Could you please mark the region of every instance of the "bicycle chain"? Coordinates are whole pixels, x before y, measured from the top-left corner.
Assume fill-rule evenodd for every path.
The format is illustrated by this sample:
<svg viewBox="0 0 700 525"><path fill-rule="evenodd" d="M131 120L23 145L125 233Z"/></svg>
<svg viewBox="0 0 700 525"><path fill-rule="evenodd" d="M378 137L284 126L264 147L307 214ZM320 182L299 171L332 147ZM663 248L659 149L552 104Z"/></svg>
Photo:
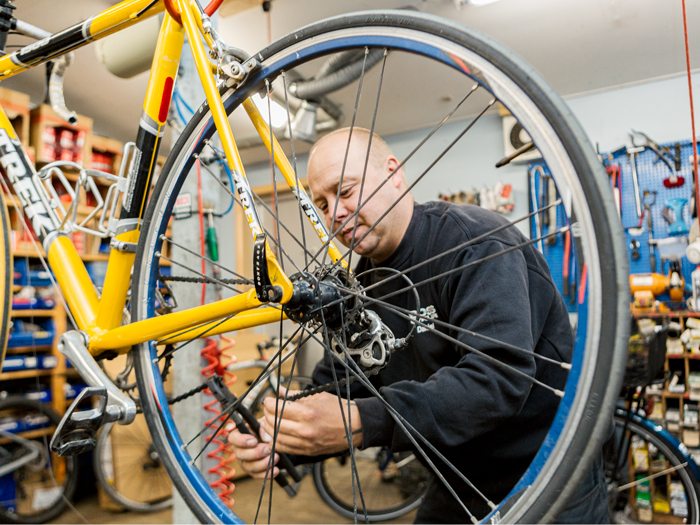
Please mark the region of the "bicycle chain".
<svg viewBox="0 0 700 525"><path fill-rule="evenodd" d="M205 283L208 284L215 284L220 283L232 285L251 285L255 283L247 279L233 279L223 278L215 279L207 277L194 277L172 276L166 276L159 274L157 279L162 281L179 282L201 284Z"/></svg>
<svg viewBox="0 0 700 525"><path fill-rule="evenodd" d="M287 401L294 401L320 393L332 391L331 389L336 390L345 386L348 382L346 378L342 378L339 380L324 384L317 387L308 389L293 396L288 396ZM364 372L365 377L370 377L378 374L383 367L375 367ZM349 383L353 383L358 379L357 376L350 376Z"/></svg>

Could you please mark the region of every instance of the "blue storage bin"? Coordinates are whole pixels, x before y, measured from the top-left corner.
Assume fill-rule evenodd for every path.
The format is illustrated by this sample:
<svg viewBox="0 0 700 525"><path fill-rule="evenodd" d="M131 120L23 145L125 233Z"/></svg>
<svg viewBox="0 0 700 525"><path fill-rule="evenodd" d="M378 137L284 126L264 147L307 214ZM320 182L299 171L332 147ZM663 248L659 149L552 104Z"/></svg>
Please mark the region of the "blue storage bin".
<svg viewBox="0 0 700 525"><path fill-rule="evenodd" d="M3 363L2 372L10 372L24 370L33 370L38 368L38 359L33 356L7 356Z"/></svg>
<svg viewBox="0 0 700 525"><path fill-rule="evenodd" d="M70 400L74 399L88 386L85 384L74 384L64 383L64 393L65 399Z"/></svg>
<svg viewBox="0 0 700 525"><path fill-rule="evenodd" d="M35 332L26 331L26 321L16 318L13 321L12 327L9 333L8 348L13 348L25 346L42 346L51 345L56 335L56 331L53 319L49 318L35 319L35 324L39 325L42 330Z"/></svg>
<svg viewBox="0 0 700 525"><path fill-rule="evenodd" d="M46 370L55 368L58 364L58 357L54 355L39 355L38 358L38 368L42 370Z"/></svg>
<svg viewBox="0 0 700 525"><path fill-rule="evenodd" d="M21 299L13 296L12 308L15 310L26 310L31 309L46 310L50 310L54 308L56 304L55 300L52 298L47 298L43 299L38 297L34 297L30 299Z"/></svg>
<svg viewBox="0 0 700 525"><path fill-rule="evenodd" d="M16 512L16 484L14 478L14 473L10 473L0 477L0 506L11 512Z"/></svg>
<svg viewBox="0 0 700 525"><path fill-rule="evenodd" d="M106 261L96 261L94 262L86 263L86 268L89 275L92 281L97 288L103 288L108 264Z"/></svg>
<svg viewBox="0 0 700 525"><path fill-rule="evenodd" d="M19 258L14 261L14 284L26 286L26 285L37 286L49 286L52 284L51 275L42 265L28 265L26 259Z"/></svg>

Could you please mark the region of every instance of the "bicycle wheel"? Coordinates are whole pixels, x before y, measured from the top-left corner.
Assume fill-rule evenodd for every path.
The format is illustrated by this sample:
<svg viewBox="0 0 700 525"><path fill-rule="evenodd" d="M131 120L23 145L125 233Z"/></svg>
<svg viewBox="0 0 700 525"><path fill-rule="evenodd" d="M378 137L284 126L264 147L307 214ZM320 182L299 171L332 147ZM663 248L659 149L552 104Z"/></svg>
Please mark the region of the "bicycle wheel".
<svg viewBox="0 0 700 525"><path fill-rule="evenodd" d="M605 444L606 458L606 480L608 481L612 523L685 523L698 524L700 519L699 484L700 469L687 453L687 449L660 426L636 414L629 416L626 410L618 408L615 414L615 435Z"/></svg>
<svg viewBox="0 0 700 525"><path fill-rule="evenodd" d="M599 451L616 397L624 364L628 308L626 255L608 184L592 149L566 106L527 64L489 38L463 26L437 18L403 11L385 12L372 11L334 18L301 29L254 55L261 65L237 91L223 87L220 93L232 121L236 121L240 104L248 97L271 87L279 90L274 98L289 109L285 88L292 78L312 78L321 67L348 50L352 56L380 56L379 64L365 75L362 59L359 80L346 88L354 101L371 100L347 111L352 125L370 128L385 135L404 130L393 130L380 109L380 95L398 84L415 86L415 97L405 103L421 118L423 109L434 109L439 99L457 101L455 108L445 108L433 131L401 133L394 147L402 148L408 181L421 183L412 192L418 201L436 198L439 192L461 184L432 168L437 160L453 159L452 175L469 167L470 146L461 142L472 128L479 134L490 132L488 111L498 99L532 137L563 200L552 236L563 235L571 223L579 271L576 278L580 292L571 306L578 319L571 359L557 368L550 385L538 383L532 390L557 408L556 416L546 422L547 435L506 490L486 502L472 519L538 522L556 519ZM207 262L205 272L201 271L202 255L184 248L176 229L198 221L172 212L179 195L197 190L198 180L212 184L218 191L220 216L228 203L236 209L232 193L220 190L227 173L217 168L216 133L207 105L197 111L175 146L154 189L145 217L136 257L132 319L136 321L182 309L188 288L199 296L203 272L230 295L251 287L253 272L233 257L218 261L232 279L223 281ZM218 497L205 478L206 467L201 465L202 429L179 423L166 403L162 373L173 353L158 352L162 340L136 347L135 366L144 409L152 436L175 485L201 521L237 521L237 516ZM300 222L300 216L314 213L308 201L278 221L276 211L285 205L282 195L269 205L261 198L259 224L279 252L288 274L303 271L334 282L331 286L367 305L371 294L348 286L347 275L332 274L328 257L316 255L321 244L310 225ZM403 319L421 319L420 328L444 339L449 334L463 334L460 327L435 318L430 310L413 314L414 303L400 305L376 296L378 308ZM328 340L345 337L323 320L293 326L304 340L315 339L331 360L338 350L347 359L345 344L329 345ZM169 249L173 273L192 281L171 284L178 307L171 301L165 313L158 298L159 261L164 249ZM249 231L237 232L226 226L226 245L244 251ZM348 363L340 369L368 389L373 385ZM435 136L439 153L423 159L425 141ZM211 326L189 329L193 338L204 336ZM514 245L523 254L537 238ZM438 274L417 284L435 288ZM174 348L175 359L187 353L185 343ZM448 468L442 463L431 470L442 477ZM439 452L436 448L421 454L422 462ZM421 450L431 444L418 432ZM172 217L173 236L168 240L165 235ZM405 271L402 275L414 283L417 275ZM386 404L382 405L396 422L399 418ZM572 368L559 383L561 368ZM534 214L522 213L520 219L531 220ZM457 473L444 480L451 487ZM176 385L176 394L191 388ZM235 188L247 198L247 188ZM274 331L290 330L276 325ZM325 65L326 72L338 69Z"/></svg>
<svg viewBox="0 0 700 525"><path fill-rule="evenodd" d="M55 518L63 512L75 491L78 479L78 466L76 457L61 458L50 452L49 443L50 437L61 418L52 408L37 401L20 396L10 396L0 400L0 415L2 419L0 429L27 439L30 443L18 442L3 434L0 438L0 468L26 457L33 452L37 453L34 459L0 477L0 485L3 497L0 503L0 521L7 523L45 523Z"/></svg>
<svg viewBox="0 0 700 525"><path fill-rule="evenodd" d="M93 463L96 479L106 494L125 509L135 512L147 513L159 511L172 506L172 490L169 477L150 438L143 418L138 418L132 425L120 427L109 423L102 428L95 450ZM121 481L119 486L115 483L117 475Z"/></svg>
<svg viewBox="0 0 700 525"><path fill-rule="evenodd" d="M418 507L422 502L426 493L430 476L429 470L418 461L413 453L393 453L383 447L372 447L355 453L355 461L357 465L357 473L364 492L365 506L360 505L357 511L363 517L365 507L370 521L377 522L393 519L403 515ZM313 475L314 483L321 499L338 513L350 519L355 517L355 506L353 502L351 462L348 453L339 457L327 459L314 464Z"/></svg>
<svg viewBox="0 0 700 525"><path fill-rule="evenodd" d="M13 269L13 260L10 242L10 224L8 212L4 198L0 204L0 277L0 312L0 370L6 353L10 322L10 317L12 305L12 288L14 276Z"/></svg>

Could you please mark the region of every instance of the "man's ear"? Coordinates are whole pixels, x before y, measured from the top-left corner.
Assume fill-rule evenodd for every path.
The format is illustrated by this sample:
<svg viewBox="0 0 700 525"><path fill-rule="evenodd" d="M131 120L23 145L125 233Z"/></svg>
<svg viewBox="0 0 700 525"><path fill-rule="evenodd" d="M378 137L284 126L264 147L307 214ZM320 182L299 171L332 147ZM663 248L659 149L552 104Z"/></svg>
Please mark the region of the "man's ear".
<svg viewBox="0 0 700 525"><path fill-rule="evenodd" d="M403 177L402 169L397 169L400 164L398 160L393 156L389 155L387 158L385 163L387 176L393 172L391 179L391 181L397 189L401 184Z"/></svg>

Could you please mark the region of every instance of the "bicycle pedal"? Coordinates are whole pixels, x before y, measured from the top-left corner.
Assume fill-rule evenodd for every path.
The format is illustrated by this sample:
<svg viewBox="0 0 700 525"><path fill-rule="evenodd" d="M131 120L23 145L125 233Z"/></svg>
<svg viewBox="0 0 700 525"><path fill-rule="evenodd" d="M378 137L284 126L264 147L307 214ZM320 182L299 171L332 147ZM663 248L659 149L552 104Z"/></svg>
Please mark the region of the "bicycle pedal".
<svg viewBox="0 0 700 525"><path fill-rule="evenodd" d="M51 440L50 449L59 456L70 456L93 450L97 443L96 435L101 426L108 422L106 407L107 403L107 391L105 387L87 387L77 396L61 420ZM92 396L100 397L98 408L78 411L78 406L82 401Z"/></svg>

